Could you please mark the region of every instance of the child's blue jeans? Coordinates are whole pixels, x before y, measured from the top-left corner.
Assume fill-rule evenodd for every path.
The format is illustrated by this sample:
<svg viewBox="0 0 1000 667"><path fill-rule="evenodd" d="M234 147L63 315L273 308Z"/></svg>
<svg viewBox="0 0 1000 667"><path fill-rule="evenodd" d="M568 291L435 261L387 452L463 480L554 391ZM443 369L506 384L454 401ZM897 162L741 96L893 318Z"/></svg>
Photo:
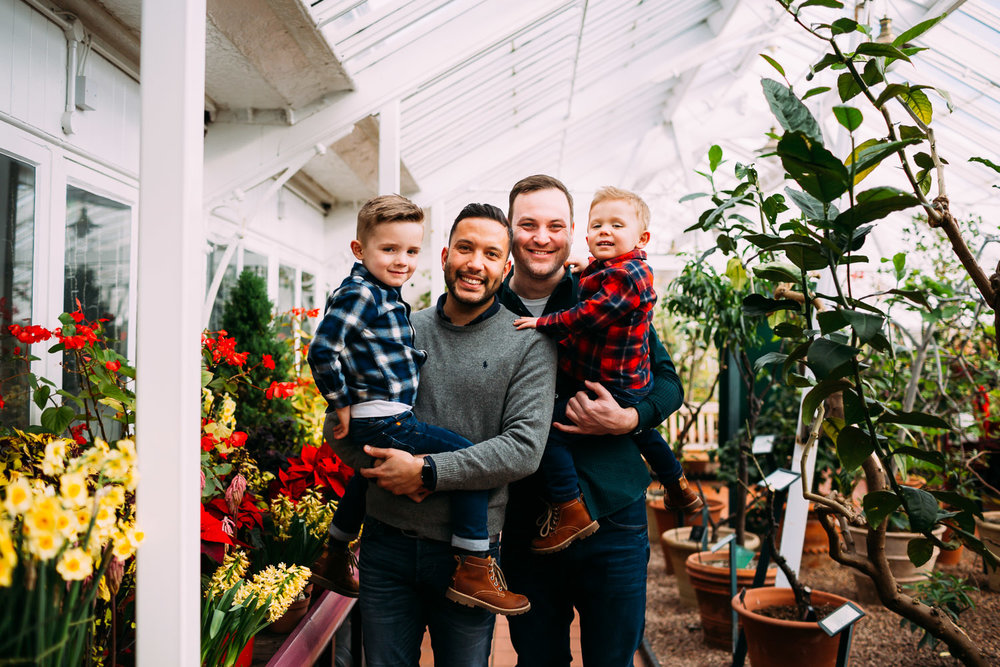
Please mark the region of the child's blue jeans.
<svg viewBox="0 0 1000 667"><path fill-rule="evenodd" d="M551 427L540 466L548 495L548 500L553 503L562 503L579 497L580 489L571 450L573 444L588 436L567 433ZM661 483L666 484L677 481L682 475L682 469L671 448L655 428L631 435L642 455L654 472ZM643 395L612 391L614 397L622 407L632 407ZM559 398L556 403L553 414L553 422L567 423L566 410L568 400Z"/></svg>
<svg viewBox="0 0 1000 667"><path fill-rule="evenodd" d="M410 411L401 414L385 417L351 418L348 438L360 447L367 444L375 447L399 449L414 454L431 454L461 450L472 445L470 441L449 430L418 421ZM452 545L469 551L484 552L489 548L487 517L489 490L472 491L450 491ZM367 481L360 473L356 473L349 482L332 521L339 534L357 535L364 519Z"/></svg>

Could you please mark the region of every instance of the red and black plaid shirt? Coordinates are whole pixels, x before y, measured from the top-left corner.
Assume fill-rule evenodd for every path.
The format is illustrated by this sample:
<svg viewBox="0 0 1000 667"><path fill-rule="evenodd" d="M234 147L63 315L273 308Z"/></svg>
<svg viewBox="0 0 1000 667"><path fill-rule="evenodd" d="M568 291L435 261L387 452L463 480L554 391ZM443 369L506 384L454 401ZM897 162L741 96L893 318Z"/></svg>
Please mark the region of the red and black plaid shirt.
<svg viewBox="0 0 1000 667"><path fill-rule="evenodd" d="M543 316L538 320L537 328L546 333L559 335L559 368L561 372L577 380L599 381L613 393L617 390L631 393L647 391L651 381L648 340L652 308L656 300L652 272L645 261L646 255L642 250L637 249L609 260L593 260L582 273L579 282L579 303L572 308Z"/></svg>

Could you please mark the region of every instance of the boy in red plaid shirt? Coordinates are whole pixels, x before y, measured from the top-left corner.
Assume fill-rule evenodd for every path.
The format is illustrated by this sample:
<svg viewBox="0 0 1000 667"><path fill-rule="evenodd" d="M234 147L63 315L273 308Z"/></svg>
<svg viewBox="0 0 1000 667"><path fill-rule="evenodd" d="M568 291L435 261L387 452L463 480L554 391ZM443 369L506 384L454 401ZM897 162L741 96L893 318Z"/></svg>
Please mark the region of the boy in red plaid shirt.
<svg viewBox="0 0 1000 667"><path fill-rule="evenodd" d="M643 249L649 241L650 209L637 194L608 186L598 191L591 204L586 239L593 258L578 281L580 301L575 307L538 318L524 317L515 321L516 328L534 328L559 338L559 370L564 379L570 379L577 389L587 380L601 382L624 408L633 405L649 393L652 381L647 341L652 309L656 299L652 277ZM541 466L551 509L539 520L540 534L532 542L532 551L541 554L557 552L598 530L598 523L592 519L582 499L570 447L577 437L551 428ZM654 428L632 436L642 454L666 489L665 505L670 510L696 511L703 502L690 488L669 445ZM564 421L567 400L557 399L553 421Z"/></svg>

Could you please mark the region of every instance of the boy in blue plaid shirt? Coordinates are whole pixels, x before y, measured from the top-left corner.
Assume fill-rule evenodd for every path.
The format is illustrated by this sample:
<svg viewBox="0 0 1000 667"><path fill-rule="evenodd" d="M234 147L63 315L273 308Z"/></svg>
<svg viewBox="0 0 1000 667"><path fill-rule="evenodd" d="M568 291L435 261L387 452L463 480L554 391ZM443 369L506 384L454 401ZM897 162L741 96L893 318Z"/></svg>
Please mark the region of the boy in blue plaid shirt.
<svg viewBox="0 0 1000 667"><path fill-rule="evenodd" d="M357 444L402 449L414 454L430 454L464 449L474 444L449 430L419 422L412 414L419 378L419 369L427 353L414 347L414 332L409 319L409 306L402 300L400 288L414 273L423 237L423 210L400 195L382 195L367 202L358 213L357 236L350 247L357 260L350 274L329 297L325 314L307 354L315 382L339 420L332 434L338 439L349 437ZM446 597L457 602L504 615L523 613L531 607L526 597L505 590L502 576L485 578L476 574L496 568L488 556L489 540L487 521L489 491L451 491L452 541L458 564ZM352 574L357 561L348 544L358 536L365 513L366 478L356 473L348 484L330 526L329 560L325 573L313 576L315 582L346 596L357 597L359 588Z"/></svg>

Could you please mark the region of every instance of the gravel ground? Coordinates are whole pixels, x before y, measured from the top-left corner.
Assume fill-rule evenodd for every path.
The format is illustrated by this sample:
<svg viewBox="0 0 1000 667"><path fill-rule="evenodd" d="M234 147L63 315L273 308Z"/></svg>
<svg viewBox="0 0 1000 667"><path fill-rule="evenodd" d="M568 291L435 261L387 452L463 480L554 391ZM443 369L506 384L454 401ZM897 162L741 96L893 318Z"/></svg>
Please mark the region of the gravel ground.
<svg viewBox="0 0 1000 667"><path fill-rule="evenodd" d="M646 634L660 663L666 667L730 667L731 658L728 652L706 647L703 643L698 611L679 607L674 576L665 574L662 552L657 545L652 547L649 566ZM939 644L935 650L927 647L916 649L920 635L899 626L899 617L874 602L861 605L868 614L857 623L852 645L851 664L856 667L929 667L952 666L961 664L947 653L944 644ZM987 591L980 561L966 550L961 563L955 566L939 568L946 572L962 574L979 586L980 591L971 595L977 607L961 614L961 622L966 632L981 647L989 665L1000 665L1000 594ZM824 565L803 571L803 580L807 585L856 600L854 579L851 571L827 559Z"/></svg>

